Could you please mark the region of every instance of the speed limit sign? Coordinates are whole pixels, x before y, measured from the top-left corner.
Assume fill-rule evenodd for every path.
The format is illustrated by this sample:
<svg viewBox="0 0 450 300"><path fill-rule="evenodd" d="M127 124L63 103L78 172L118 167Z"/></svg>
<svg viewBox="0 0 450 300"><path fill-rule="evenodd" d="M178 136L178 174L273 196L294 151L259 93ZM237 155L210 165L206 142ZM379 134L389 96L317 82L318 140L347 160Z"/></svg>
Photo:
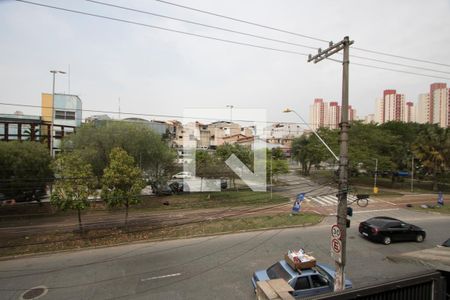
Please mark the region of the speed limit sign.
<svg viewBox="0 0 450 300"><path fill-rule="evenodd" d="M336 224L332 226L331 231L332 238L337 239L341 239L342 235L342 233L341 229L339 225Z"/></svg>

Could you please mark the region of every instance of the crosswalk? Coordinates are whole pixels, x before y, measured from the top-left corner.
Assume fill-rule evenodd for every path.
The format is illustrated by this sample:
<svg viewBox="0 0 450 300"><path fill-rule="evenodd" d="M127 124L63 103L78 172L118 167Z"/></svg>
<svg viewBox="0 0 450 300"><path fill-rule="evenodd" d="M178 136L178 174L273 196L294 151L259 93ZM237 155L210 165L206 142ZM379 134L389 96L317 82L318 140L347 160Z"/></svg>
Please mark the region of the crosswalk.
<svg viewBox="0 0 450 300"><path fill-rule="evenodd" d="M319 196L308 196L304 199L308 202L314 202L312 203L317 204L320 206L336 206L338 202L337 196L333 195L323 195ZM348 194L347 197L348 203L357 199L356 195ZM374 199L370 199L371 202L374 202Z"/></svg>

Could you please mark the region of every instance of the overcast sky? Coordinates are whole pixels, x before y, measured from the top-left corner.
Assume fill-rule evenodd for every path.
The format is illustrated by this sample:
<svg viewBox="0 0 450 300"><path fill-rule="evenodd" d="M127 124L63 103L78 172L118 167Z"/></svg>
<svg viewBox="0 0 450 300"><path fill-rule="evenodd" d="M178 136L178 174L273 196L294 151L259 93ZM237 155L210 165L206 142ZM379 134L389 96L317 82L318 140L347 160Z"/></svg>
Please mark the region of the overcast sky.
<svg viewBox="0 0 450 300"><path fill-rule="evenodd" d="M40 92L52 92L51 68L67 71L70 64L70 93L79 95L83 102L83 109L118 111L118 99L121 98L121 111L168 115L182 115L185 108L224 108L227 104L239 108L262 108L268 111L267 119L281 121L298 121L295 116L280 113L286 107L294 108L308 121L309 107L314 98L323 98L327 101L341 101L342 68L339 63L324 61L318 64L306 63L307 57L230 44L174 33L59 11L8 0L0 0L0 102L40 105ZM450 2L446 0L380 0L372 1L350 0L345 1L325 0L229 0L225 1L201 0L168 0L181 4L336 42L348 34L357 47L450 64ZM350 103L361 117L374 112L375 101L385 89L394 89L406 95L406 99L416 102L419 93L427 92L432 81L450 83L449 79L436 79L350 65ZM307 53L316 51L224 32L78 0L30 0L37 2L135 21L153 25L252 44ZM120 1L114 0L98 0L139 9L315 47L327 48L327 44L187 10L151 0ZM380 59L448 72L432 74L450 78L450 67L440 66L381 56L351 49L351 54ZM406 68L351 58L351 61L427 74L433 72ZM57 75L56 92L69 92L68 75ZM27 114L39 113L33 109L0 105L0 113L11 113L19 109ZM86 111L83 117L93 114Z"/></svg>

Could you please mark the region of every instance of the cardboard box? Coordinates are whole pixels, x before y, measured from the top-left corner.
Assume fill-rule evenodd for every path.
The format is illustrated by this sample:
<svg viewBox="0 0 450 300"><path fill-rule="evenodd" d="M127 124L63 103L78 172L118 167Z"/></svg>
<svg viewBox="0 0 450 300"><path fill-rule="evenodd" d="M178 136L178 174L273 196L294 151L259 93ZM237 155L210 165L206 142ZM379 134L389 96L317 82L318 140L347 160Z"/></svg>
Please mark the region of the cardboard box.
<svg viewBox="0 0 450 300"><path fill-rule="evenodd" d="M306 255L304 255L310 259L311 260L304 262L295 262L289 257L287 253L285 255L285 260L294 270L298 270L300 271L303 269L308 269L313 267L316 266L316 260L314 257Z"/></svg>

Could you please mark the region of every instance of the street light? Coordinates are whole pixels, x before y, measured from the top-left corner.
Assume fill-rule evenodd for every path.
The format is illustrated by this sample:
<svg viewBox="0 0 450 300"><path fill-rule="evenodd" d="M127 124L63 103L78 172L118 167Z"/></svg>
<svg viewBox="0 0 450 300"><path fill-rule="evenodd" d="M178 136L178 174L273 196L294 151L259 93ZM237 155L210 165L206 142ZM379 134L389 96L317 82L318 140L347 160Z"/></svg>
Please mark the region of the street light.
<svg viewBox="0 0 450 300"><path fill-rule="evenodd" d="M301 116L301 115L296 112L295 110L288 108L287 108L283 110L284 113L288 113L292 112L296 114L304 123L315 135L323 144L333 156L336 160L337 161L339 161L339 159L337 156L325 142L316 132Z"/></svg>
<svg viewBox="0 0 450 300"><path fill-rule="evenodd" d="M53 74L53 78L52 97L52 118L51 122L50 139L50 153L52 157L56 156L54 154L53 147L54 149L54 135L53 130L54 132L55 111L54 107L55 105L55 78L57 73L62 74L66 74L66 72L57 70L52 70L49 72Z"/></svg>
<svg viewBox="0 0 450 300"><path fill-rule="evenodd" d="M232 121L232 109L235 107L232 105L226 105L227 108L230 108L230 124Z"/></svg>

